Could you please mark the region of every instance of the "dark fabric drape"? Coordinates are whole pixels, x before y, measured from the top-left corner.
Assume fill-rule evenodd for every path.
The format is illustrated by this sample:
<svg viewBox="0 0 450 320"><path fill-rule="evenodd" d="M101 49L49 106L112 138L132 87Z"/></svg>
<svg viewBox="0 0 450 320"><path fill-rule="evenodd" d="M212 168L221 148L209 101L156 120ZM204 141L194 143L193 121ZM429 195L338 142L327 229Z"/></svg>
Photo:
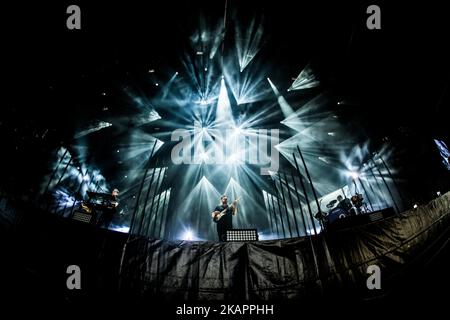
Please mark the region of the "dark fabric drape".
<svg viewBox="0 0 450 320"><path fill-rule="evenodd" d="M380 266L384 289L394 285L397 277L417 260L428 255L443 238L448 239L448 231L450 224L450 192L425 205L383 220L350 229L330 232L308 238L297 238L273 241L264 241L249 243L227 243L168 241L136 238L129 243L123 261L121 279L121 291L143 296L153 296L168 299L220 300L229 299L283 300L316 295L333 295L342 293L369 294L366 285L368 265Z"/></svg>
<svg viewBox="0 0 450 320"><path fill-rule="evenodd" d="M421 272L413 266L426 264L434 258L449 238L450 214L450 192L424 206L375 222L344 230L328 232L315 236L272 241L219 243L215 242L194 242L172 241L133 237L127 243L127 234L110 231L43 212L34 211L28 207L13 213L15 206L7 206L9 214L2 205L1 234L0 246L4 259L0 266L3 286L8 288L8 294L15 290L20 297L29 292L30 296L42 295L42 288L49 290L51 299L73 299L76 294L67 290L65 284L67 266L73 264L79 265L83 273L83 294L93 297L106 296L118 296L170 300L230 300L293 301L299 298L344 297L350 295L361 297L370 297L396 288L398 283L414 269L413 278ZM370 292L366 288L367 268L370 264L379 266L382 273L382 291Z"/></svg>

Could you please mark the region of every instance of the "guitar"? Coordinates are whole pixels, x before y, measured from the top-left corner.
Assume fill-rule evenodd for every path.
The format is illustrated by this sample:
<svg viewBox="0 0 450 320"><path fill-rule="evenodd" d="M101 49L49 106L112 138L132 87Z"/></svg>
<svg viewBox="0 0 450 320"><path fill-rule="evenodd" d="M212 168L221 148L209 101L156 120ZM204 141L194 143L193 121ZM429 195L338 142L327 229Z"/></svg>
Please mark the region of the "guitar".
<svg viewBox="0 0 450 320"><path fill-rule="evenodd" d="M218 214L213 214L213 221L217 223L221 218L225 215L228 208L228 207L223 210L223 211ZM233 204L240 200L240 197L234 201ZM237 208L236 209L237 211Z"/></svg>
<svg viewBox="0 0 450 320"><path fill-rule="evenodd" d="M222 217L225 215L228 208L228 207L226 208L221 212L218 214L214 214L213 219L213 221L217 223L221 218Z"/></svg>

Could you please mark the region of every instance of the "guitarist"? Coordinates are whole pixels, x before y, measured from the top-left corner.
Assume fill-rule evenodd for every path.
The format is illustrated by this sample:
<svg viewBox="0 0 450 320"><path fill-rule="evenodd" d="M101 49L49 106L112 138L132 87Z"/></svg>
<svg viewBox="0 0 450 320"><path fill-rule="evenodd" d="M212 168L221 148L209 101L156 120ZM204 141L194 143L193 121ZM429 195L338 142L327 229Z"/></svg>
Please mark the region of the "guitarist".
<svg viewBox="0 0 450 320"><path fill-rule="evenodd" d="M228 199L226 195L222 195L220 199L221 201L221 205L217 206L211 214L212 217L217 226L217 230L219 241L226 241L226 234L227 230L232 230L232 216L237 213L237 201L239 200L234 200L230 207L228 204Z"/></svg>

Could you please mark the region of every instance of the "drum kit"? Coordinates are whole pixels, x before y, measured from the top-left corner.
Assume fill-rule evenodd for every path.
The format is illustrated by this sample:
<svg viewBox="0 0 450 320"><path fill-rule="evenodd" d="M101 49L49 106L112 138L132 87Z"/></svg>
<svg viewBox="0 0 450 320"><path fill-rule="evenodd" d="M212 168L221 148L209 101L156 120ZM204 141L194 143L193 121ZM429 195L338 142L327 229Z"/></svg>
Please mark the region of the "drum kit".
<svg viewBox="0 0 450 320"><path fill-rule="evenodd" d="M346 198L340 202L336 199L329 202L325 207L330 211L326 212L322 212L322 220L327 224L331 224L337 221L337 220L360 214L367 211L367 208L363 198L362 194L354 194L350 199ZM316 215L317 218L321 218L319 217Z"/></svg>

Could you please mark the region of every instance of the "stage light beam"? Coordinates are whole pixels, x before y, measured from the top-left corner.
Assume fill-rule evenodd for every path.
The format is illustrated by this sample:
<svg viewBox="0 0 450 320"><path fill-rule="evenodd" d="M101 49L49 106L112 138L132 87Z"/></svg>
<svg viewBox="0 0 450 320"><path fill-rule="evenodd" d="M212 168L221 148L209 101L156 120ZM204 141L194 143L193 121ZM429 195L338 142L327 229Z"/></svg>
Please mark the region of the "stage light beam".
<svg viewBox="0 0 450 320"><path fill-rule="evenodd" d="M268 81L273 91L276 96L282 112L285 118L286 118L292 114L295 112L286 100L280 93L279 91L270 79L271 78L267 78Z"/></svg>
<svg viewBox="0 0 450 320"><path fill-rule="evenodd" d="M307 89L316 87L319 85L319 81L318 81L316 76L311 67L309 63L305 67L294 81L288 91L295 90Z"/></svg>
<svg viewBox="0 0 450 320"><path fill-rule="evenodd" d="M227 124L235 124L232 122L234 122L232 114L231 106L226 87L224 78L222 77L220 84L219 98L218 98L216 114L216 125L220 126L227 127Z"/></svg>
<svg viewBox="0 0 450 320"><path fill-rule="evenodd" d="M239 24L236 24L235 29L235 40L240 72L242 73L244 70L250 63L257 54L262 47L264 30L263 29L263 23L257 23L256 19L252 19L249 25L241 27Z"/></svg>

